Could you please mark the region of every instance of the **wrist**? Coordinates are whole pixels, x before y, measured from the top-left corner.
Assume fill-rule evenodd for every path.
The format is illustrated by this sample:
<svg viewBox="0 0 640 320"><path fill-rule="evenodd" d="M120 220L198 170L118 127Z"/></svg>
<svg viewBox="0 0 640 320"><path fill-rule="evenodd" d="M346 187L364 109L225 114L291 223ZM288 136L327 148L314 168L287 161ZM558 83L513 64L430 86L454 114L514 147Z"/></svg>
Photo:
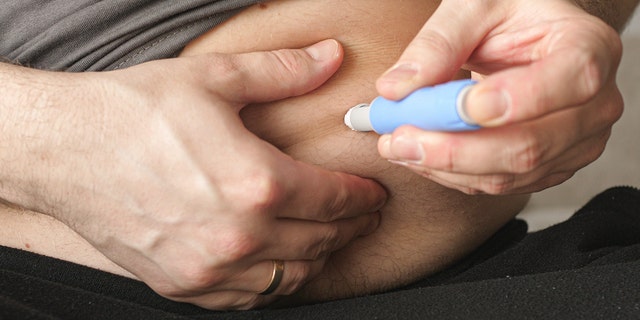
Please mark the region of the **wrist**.
<svg viewBox="0 0 640 320"><path fill-rule="evenodd" d="M80 95L72 93L81 91L76 87L81 84L73 80L73 76L69 74L37 70L19 66L0 63L0 81L3 85L0 89L0 109L3 115L0 125L0 133L3 137L0 158L2 165L0 172L0 198L14 205L41 212L48 212L47 200L42 196L48 193L44 190L51 188L48 177L63 164L51 157L61 142L67 137L63 137L60 128L69 118L69 112L65 112Z"/></svg>

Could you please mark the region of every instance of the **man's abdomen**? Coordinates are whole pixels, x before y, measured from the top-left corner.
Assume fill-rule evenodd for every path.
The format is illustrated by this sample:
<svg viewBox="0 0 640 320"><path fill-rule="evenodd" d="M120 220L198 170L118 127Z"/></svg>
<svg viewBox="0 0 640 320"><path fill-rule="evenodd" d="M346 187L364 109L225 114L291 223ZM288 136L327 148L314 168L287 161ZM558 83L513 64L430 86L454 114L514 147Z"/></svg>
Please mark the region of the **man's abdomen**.
<svg viewBox="0 0 640 320"><path fill-rule="evenodd" d="M342 123L345 112L353 105L372 100L376 95L374 81L394 63L437 6L435 1L413 0L398 1L340 0L317 1L311 0L285 0L256 5L196 40L182 52L186 55L210 52L243 52L304 47L323 39L334 38L344 44L345 60L339 72L318 90L304 96L246 108L242 114L245 125L258 135L297 159L333 169L376 179L388 189L391 197L383 209L381 226L374 234L358 239L342 250L333 254L323 274L307 286L299 295L310 300L336 298L378 291L402 285L440 270L474 249L517 213L527 200L527 196L511 197L469 196L440 186L405 169L391 164L377 155L377 134L353 132ZM460 72L457 77L464 77L466 73Z"/></svg>

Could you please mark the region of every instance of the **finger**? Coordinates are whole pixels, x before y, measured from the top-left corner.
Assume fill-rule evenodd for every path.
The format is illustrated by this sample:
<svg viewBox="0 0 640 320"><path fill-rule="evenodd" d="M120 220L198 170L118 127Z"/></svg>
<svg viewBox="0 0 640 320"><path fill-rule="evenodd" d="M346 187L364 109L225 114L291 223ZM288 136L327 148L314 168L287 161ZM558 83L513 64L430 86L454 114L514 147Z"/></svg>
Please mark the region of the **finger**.
<svg viewBox="0 0 640 320"><path fill-rule="evenodd" d="M603 153L605 149L607 141L612 133L610 128L583 141L557 158L546 163L530 173L525 175L517 176L511 186L507 189L509 193L528 193L541 191L549 187L557 185L571 178L576 172L597 160Z"/></svg>
<svg viewBox="0 0 640 320"><path fill-rule="evenodd" d="M344 173L329 171L322 168L301 162L292 160L288 157L287 161L279 161L273 165L280 165L280 177L285 177L283 193L287 195L286 201L282 201L282 205L277 212L277 217L282 218L302 219L325 222L354 217L378 211L386 203L387 195L385 189L376 181Z"/></svg>
<svg viewBox="0 0 640 320"><path fill-rule="evenodd" d="M489 11L481 1L444 0L440 5L408 47L395 65L379 78L376 84L378 92L386 98L396 100L403 98L411 92L421 87L437 84L451 80L492 26L492 18L496 12Z"/></svg>
<svg viewBox="0 0 640 320"><path fill-rule="evenodd" d="M269 295L273 296L284 295L291 295L298 291L307 283L321 272L326 261L326 257L313 261L284 261L284 269L282 275L282 279L280 283L273 292ZM262 292L270 283L273 272L273 262L269 261L271 266L268 273L265 275L264 271L262 271L262 279L256 283L263 285L258 288L257 292Z"/></svg>
<svg viewBox="0 0 640 320"><path fill-rule="evenodd" d="M247 272L237 282L229 282L229 287L241 287L248 288L247 290L227 289L216 288L216 291L209 292L190 297L174 298L174 300L194 304L206 309L217 310L247 310L265 306L276 301L279 296L290 295L296 292L313 277L309 275L316 275L320 273L325 263L325 259L314 261L284 261L284 267L282 275L282 279L276 290L271 295L262 295L258 293L268 286L270 283L273 272L273 261L264 261L256 265Z"/></svg>
<svg viewBox="0 0 640 320"><path fill-rule="evenodd" d="M607 130L586 139L557 158L544 164L530 172L522 174L469 175L427 169L407 164L405 165L412 170L444 186L461 191L468 194L514 194L536 192L568 180L574 173L597 159L603 152L611 131Z"/></svg>
<svg viewBox="0 0 640 320"><path fill-rule="evenodd" d="M378 146L381 156L390 160L405 162L431 169L466 174L481 175L507 173L526 173L555 158L582 141L612 126L621 115L623 107L622 97L617 89L614 87L589 104L561 111L533 121L474 132L454 133L427 132L411 127L401 127L392 134L381 137Z"/></svg>
<svg viewBox="0 0 640 320"><path fill-rule="evenodd" d="M255 295L268 296L289 295L296 292L310 280L316 276L321 272L326 261L326 257L315 260L280 260L282 263L282 269L279 277L274 278L275 259L262 260L241 273L235 272L234 276L230 277L222 284L210 289L213 292L224 292L247 293ZM268 288L274 284L275 280L275 288L267 295L261 294Z"/></svg>
<svg viewBox="0 0 640 320"><path fill-rule="evenodd" d="M269 221L273 218L286 218L325 222L365 215L378 211L386 203L387 195L385 189L376 181L345 173L330 171L321 167L295 160L270 144L252 135L247 131L234 137L240 136L246 141L230 144L230 148L243 156L234 160L239 168L251 168L242 170L243 185L251 184L252 199L238 205L247 205L246 210L264 212ZM244 188L234 189L227 191L235 197L246 197ZM251 159L260 159L259 166ZM244 192L240 195L233 192Z"/></svg>
<svg viewBox="0 0 640 320"><path fill-rule="evenodd" d="M292 49L231 55L222 55L222 61L218 60L212 61L213 74L211 76L210 86L216 93L230 101L238 102L244 105L248 103L271 101L304 94L316 88L326 81L338 68L342 61L343 53L341 45L336 40L324 40L312 46L302 49Z"/></svg>
<svg viewBox="0 0 640 320"><path fill-rule="evenodd" d="M286 267L285 276L282 280L282 285L272 294L289 294L298 290L301 286L320 272L322 268L322 262L333 252L344 247L356 237L373 232L378 226L380 219L379 214L369 214L348 219L344 219L328 223L323 223L290 219L278 219L277 223L270 225L269 235L264 241L263 249L255 256L256 263L242 272L240 267L235 264L229 272L230 276L226 277L224 282L217 282L212 290L221 291L229 290L255 292L262 292L267 286L266 280L273 269L273 259L285 261Z"/></svg>
<svg viewBox="0 0 640 320"><path fill-rule="evenodd" d="M265 296L245 291L216 291L214 292L206 293L193 297L174 299L175 301L193 304L205 309L222 311L239 310L249 310L265 306L277 300L277 296Z"/></svg>
<svg viewBox="0 0 640 320"><path fill-rule="evenodd" d="M553 48L553 52L528 65L509 69L493 74L482 81L469 92L465 109L469 117L482 126L497 126L537 118L556 111L582 104L591 99L599 92L608 80L615 78L615 71L620 60L621 48L618 35L611 31L606 40L596 38L586 30L580 30L571 36L576 40Z"/></svg>
<svg viewBox="0 0 640 320"><path fill-rule="evenodd" d="M451 189L457 190L469 195L483 195L487 194L496 195L509 195L526 194L540 191L557 185L571 178L575 172L573 171L569 171L565 172L559 172L550 174L532 184L527 185L516 189L506 189L502 191L494 191L470 184L465 185L460 182L452 182L449 177L442 178L437 175L432 175L434 172L421 174L425 177L441 185ZM504 180L505 178L501 176L494 176L490 177L483 177L487 180L491 179L496 180ZM469 180L467 176L465 180Z"/></svg>
<svg viewBox="0 0 640 320"><path fill-rule="evenodd" d="M329 254L342 248L358 237L372 233L378 227L380 220L380 213L373 213L346 219L342 219L327 223L321 222L305 221L293 219L279 219L272 231L271 237L267 239L266 248L260 253L259 258L274 257L285 260L316 260L329 255Z"/></svg>
<svg viewBox="0 0 640 320"><path fill-rule="evenodd" d="M548 131L533 131L529 122L516 127L511 126L498 128L494 130L483 130L473 133L459 133L425 132L417 128L408 126L399 128L391 135L380 137L378 149L382 157L392 161L410 164L414 167L470 175L477 175L521 173L529 171L541 163L543 158L550 158L552 153L550 149L557 147L552 144L557 137ZM575 136L559 136L562 141L575 141ZM560 131L556 126L552 131Z"/></svg>

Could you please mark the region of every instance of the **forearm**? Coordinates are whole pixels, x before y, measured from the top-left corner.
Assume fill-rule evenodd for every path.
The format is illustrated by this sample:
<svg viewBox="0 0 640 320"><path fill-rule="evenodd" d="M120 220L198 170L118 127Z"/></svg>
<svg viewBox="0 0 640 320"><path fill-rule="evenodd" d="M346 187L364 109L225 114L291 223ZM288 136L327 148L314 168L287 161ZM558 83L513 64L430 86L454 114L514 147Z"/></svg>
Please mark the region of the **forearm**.
<svg viewBox="0 0 640 320"><path fill-rule="evenodd" d="M583 8L583 9L591 14L600 18L619 32L623 30L626 24L632 16L635 9L640 2L640 0L616 0L612 1L598 0L575 0L575 2Z"/></svg>
<svg viewBox="0 0 640 320"><path fill-rule="evenodd" d="M1 145L0 158L0 199L10 204L40 211L46 208L43 202L37 201L38 190L48 185L46 177L56 170L58 164L49 162L48 151L55 150L55 142L61 140L59 129L62 121L66 121L68 114L59 106L71 107L74 100L78 101L69 91L71 78L64 74L42 71L5 63L0 63L0 109L2 116L0 124Z"/></svg>
<svg viewBox="0 0 640 320"><path fill-rule="evenodd" d="M25 172L26 166L20 165L25 163L24 155L28 153L26 148L29 143L26 137L34 137L34 126L45 126L37 117L35 110L43 108L48 100L41 87L43 83L34 75L37 71L0 62L0 97L0 109L2 113L2 119L0 125L0 133L2 137L2 148L0 154L0 162L2 166L0 173L0 198L5 201L14 205L23 202L23 196L26 186L19 182L16 177L26 177L30 176L29 172Z"/></svg>

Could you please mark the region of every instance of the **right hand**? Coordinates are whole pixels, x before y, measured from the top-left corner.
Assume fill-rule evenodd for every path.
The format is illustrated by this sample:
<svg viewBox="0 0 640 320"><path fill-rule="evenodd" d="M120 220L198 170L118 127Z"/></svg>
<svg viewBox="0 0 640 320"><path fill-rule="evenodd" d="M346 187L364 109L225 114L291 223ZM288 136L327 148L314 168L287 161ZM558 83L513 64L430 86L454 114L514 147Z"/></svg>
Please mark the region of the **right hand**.
<svg viewBox="0 0 640 320"><path fill-rule="evenodd" d="M585 11L573 0L534 1L526 0L486 0L482 1L444 0L400 58L397 64L376 82L379 92L387 98L396 100L404 97L415 89L449 81L461 67L471 72L480 82L469 91L465 108L471 119L487 129L467 132L429 132L410 126L404 126L379 139L378 148L381 156L445 186L470 194L519 194L536 192L564 182L582 168L599 158L605 148L613 126L622 114L624 103L616 82L616 75L622 52L620 37L610 26Z"/></svg>
<svg viewBox="0 0 640 320"><path fill-rule="evenodd" d="M321 270L328 254L342 247L356 237L374 231L379 221L378 211L386 199L385 190L375 182L346 174L327 171L295 160L253 135L243 125L237 113L247 104L275 100L308 92L322 84L339 68L343 55L340 45L332 39L306 49L230 55L216 54L151 62L115 72L74 74L29 71L38 83L50 84L32 108L24 108L23 120L31 119L30 130L23 130L19 148L14 151L22 158L10 184L14 189L12 202L55 217L71 227L105 255L167 298L213 309L245 309L273 302L274 296L291 294ZM284 278L273 296L257 295L269 282L273 259L285 260Z"/></svg>

